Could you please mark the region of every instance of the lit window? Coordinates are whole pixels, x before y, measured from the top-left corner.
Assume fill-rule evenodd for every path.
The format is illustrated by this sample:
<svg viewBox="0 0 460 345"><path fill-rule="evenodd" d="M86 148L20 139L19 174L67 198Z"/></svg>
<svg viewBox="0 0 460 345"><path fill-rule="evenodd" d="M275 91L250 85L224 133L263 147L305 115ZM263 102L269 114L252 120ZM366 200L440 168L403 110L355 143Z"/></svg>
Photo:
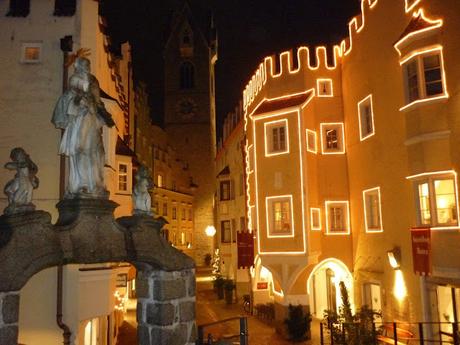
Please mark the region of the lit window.
<svg viewBox="0 0 460 345"><path fill-rule="evenodd" d="M322 153L325 154L342 154L345 152L344 137L344 130L343 123L323 123L320 125L321 129L321 133L322 141L321 139Z"/></svg>
<svg viewBox="0 0 460 345"><path fill-rule="evenodd" d="M318 97L332 97L333 95L333 86L332 79L317 79L317 93Z"/></svg>
<svg viewBox="0 0 460 345"><path fill-rule="evenodd" d="M277 197L268 197L266 201L267 213L267 224L269 232L268 231L269 237L293 237L293 225L292 202L292 196L281 196Z"/></svg>
<svg viewBox="0 0 460 345"><path fill-rule="evenodd" d="M42 43L37 42L33 42L31 43L23 43L22 45L21 60L22 63L32 64L36 63L40 63L42 59L41 52L42 54Z"/></svg>
<svg viewBox="0 0 460 345"><path fill-rule="evenodd" d="M126 164L119 163L118 168L118 191L121 192L128 192L128 165Z"/></svg>
<svg viewBox="0 0 460 345"><path fill-rule="evenodd" d="M364 211L365 220L366 232L383 232L382 219L381 210L380 187L373 188L363 191L363 195Z"/></svg>
<svg viewBox="0 0 460 345"><path fill-rule="evenodd" d="M441 48L437 49L428 51L430 52L417 54L402 63L405 83L406 105L403 109L412 104L421 102L421 101L443 97L447 97L445 82L443 75L443 62Z"/></svg>
<svg viewBox="0 0 460 345"><path fill-rule="evenodd" d="M311 226L311 230L321 230L321 212L319 208L310 208L310 214Z"/></svg>
<svg viewBox="0 0 460 345"><path fill-rule="evenodd" d="M194 87L194 67L191 62L187 61L181 64L180 69L180 88L183 89L190 89Z"/></svg>
<svg viewBox="0 0 460 345"><path fill-rule="evenodd" d="M265 150L266 156L275 155L286 153L289 151L288 136L288 131L287 120L281 120L272 122L265 123L265 139L266 137Z"/></svg>
<svg viewBox="0 0 460 345"><path fill-rule="evenodd" d="M375 134L374 128L373 109L372 95L371 94L358 103L359 126L360 136L360 140L362 141Z"/></svg>
<svg viewBox="0 0 460 345"><path fill-rule="evenodd" d="M10 0L10 4L9 9L7 16L16 17L25 17L29 14L30 10L30 0Z"/></svg>
<svg viewBox="0 0 460 345"><path fill-rule="evenodd" d="M450 226L458 224L457 206L456 185L454 177L442 176L434 176L424 180L415 181L416 192L418 204L417 206L418 212L417 221L419 225L436 226Z"/></svg>
<svg viewBox="0 0 460 345"><path fill-rule="evenodd" d="M162 188L164 184L164 179L162 175L160 173L157 177L157 186L160 188Z"/></svg>
<svg viewBox="0 0 460 345"><path fill-rule="evenodd" d="M178 208L174 207L172 209L172 219L175 220L177 219L177 209Z"/></svg>
<svg viewBox="0 0 460 345"><path fill-rule="evenodd" d="M231 182L228 180L224 181L221 181L220 184L220 200L223 201L227 201L231 199L230 192Z"/></svg>
<svg viewBox="0 0 460 345"><path fill-rule="evenodd" d="M317 154L317 137L316 132L312 130L306 129L307 148L307 151Z"/></svg>
<svg viewBox="0 0 460 345"><path fill-rule="evenodd" d="M226 221L221 221L221 242L224 243L230 243L231 241L231 224L229 220L224 220Z"/></svg>
<svg viewBox="0 0 460 345"><path fill-rule="evenodd" d="M326 226L327 234L350 234L349 217L349 209L347 201L326 201Z"/></svg>

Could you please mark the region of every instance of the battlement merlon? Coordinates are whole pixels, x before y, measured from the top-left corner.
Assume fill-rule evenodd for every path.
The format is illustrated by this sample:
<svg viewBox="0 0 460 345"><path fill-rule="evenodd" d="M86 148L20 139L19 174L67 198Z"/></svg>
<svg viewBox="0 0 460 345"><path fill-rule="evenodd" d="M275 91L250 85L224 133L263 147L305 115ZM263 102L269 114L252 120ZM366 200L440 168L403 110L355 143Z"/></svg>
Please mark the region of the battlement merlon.
<svg viewBox="0 0 460 345"><path fill-rule="evenodd" d="M255 72L243 91L243 108L246 114L249 107L254 101L266 84L267 80L278 78L287 74L296 74L301 71L310 70L317 70L323 67L330 70L334 70L341 61L342 58L348 55L352 51L353 41L356 37L365 27L367 14L376 7L380 0L361 0L361 13L351 19L348 25L348 36L332 48L333 62L329 64L327 56L327 50L325 46L320 46L316 47L314 57L312 58L308 47L302 46L297 49L297 67L294 67L292 50L283 52L277 56L274 55L266 57ZM400 0L404 2L404 10L406 14L415 12L423 0Z"/></svg>

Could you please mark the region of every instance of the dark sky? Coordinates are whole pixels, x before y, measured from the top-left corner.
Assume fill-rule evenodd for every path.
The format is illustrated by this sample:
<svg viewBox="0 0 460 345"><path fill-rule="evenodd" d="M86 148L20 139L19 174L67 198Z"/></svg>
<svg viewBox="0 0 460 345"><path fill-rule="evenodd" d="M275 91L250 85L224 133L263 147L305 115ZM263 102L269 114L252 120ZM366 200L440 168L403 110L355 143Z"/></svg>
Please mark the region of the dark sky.
<svg viewBox="0 0 460 345"><path fill-rule="evenodd" d="M227 113L232 110L241 98L243 88L259 64L266 55L276 53L303 45L331 44L339 42L347 33L347 24L351 17L359 13L360 0L189 0L193 11L199 16L206 17L213 11L219 39L219 57L216 67L216 98L218 125ZM172 12L182 0L106 0L106 12L109 19L110 30L115 41L129 40L133 48L134 77L136 81L143 80L148 83L152 100L152 115L155 119L161 117L161 92L159 87L163 79L161 67L162 49Z"/></svg>

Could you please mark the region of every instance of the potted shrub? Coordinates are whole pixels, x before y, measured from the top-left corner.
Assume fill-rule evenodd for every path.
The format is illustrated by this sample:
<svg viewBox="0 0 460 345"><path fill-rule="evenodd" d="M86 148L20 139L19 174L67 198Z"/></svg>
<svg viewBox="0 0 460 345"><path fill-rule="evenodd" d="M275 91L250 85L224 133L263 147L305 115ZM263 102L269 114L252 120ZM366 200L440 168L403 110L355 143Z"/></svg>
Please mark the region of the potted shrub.
<svg viewBox="0 0 460 345"><path fill-rule="evenodd" d="M222 276L218 275L216 276L215 277L213 282L214 286L214 291L217 293L218 299L223 299L224 297L224 288L225 280Z"/></svg>
<svg viewBox="0 0 460 345"><path fill-rule="evenodd" d="M211 265L212 259L212 255L209 253L207 253L204 258L204 262L206 267L209 267Z"/></svg>
<svg viewBox="0 0 460 345"><path fill-rule="evenodd" d="M232 304L233 302L233 290L234 290L236 286L232 279L226 279L224 285L225 295L225 299L227 304Z"/></svg>
<svg viewBox="0 0 460 345"><path fill-rule="evenodd" d="M286 323L288 336L290 341L294 342L298 342L310 339L310 331L311 317L310 313L304 313L303 307L300 305L294 306L290 304L288 308L288 318L284 320L285 325Z"/></svg>

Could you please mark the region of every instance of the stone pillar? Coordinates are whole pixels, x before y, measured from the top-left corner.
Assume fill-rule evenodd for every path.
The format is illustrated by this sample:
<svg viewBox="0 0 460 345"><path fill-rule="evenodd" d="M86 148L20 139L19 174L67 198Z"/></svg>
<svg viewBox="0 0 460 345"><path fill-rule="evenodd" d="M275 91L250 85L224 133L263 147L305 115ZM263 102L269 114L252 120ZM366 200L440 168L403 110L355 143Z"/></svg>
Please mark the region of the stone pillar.
<svg viewBox="0 0 460 345"><path fill-rule="evenodd" d="M19 305L19 291L0 293L0 344L5 345L16 345L18 340L18 327Z"/></svg>
<svg viewBox="0 0 460 345"><path fill-rule="evenodd" d="M139 269L136 282L138 302L137 309L138 331L139 345L194 345L196 337L195 312L195 269L188 269L186 270L169 272L165 271L156 271L146 272Z"/></svg>

